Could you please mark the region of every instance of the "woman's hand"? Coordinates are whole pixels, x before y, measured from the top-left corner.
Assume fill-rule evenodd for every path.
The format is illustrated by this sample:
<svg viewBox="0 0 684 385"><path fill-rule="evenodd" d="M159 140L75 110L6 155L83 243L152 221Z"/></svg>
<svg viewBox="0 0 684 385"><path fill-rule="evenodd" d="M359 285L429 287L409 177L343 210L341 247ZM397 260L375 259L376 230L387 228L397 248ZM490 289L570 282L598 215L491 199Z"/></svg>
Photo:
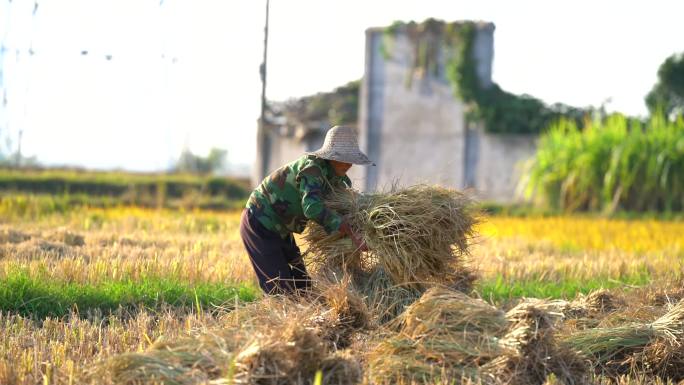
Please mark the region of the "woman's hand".
<svg viewBox="0 0 684 385"><path fill-rule="evenodd" d="M354 232L348 222L345 219L340 226L339 231L344 234L350 237L354 246L355 246L357 251L365 252L369 250L366 244L360 235Z"/></svg>

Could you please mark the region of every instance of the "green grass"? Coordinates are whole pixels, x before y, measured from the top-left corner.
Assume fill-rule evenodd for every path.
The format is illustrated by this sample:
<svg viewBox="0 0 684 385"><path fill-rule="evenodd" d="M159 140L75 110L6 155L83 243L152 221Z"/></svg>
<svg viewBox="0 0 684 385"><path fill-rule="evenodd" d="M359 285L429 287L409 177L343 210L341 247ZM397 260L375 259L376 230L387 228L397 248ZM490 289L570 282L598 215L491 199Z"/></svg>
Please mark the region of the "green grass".
<svg viewBox="0 0 684 385"><path fill-rule="evenodd" d="M567 278L560 281L536 280L531 279L518 281L506 280L500 277L479 282L476 288L477 292L485 299L493 303L501 303L515 298L528 297L551 299L572 299L579 293L586 294L594 290L604 288L609 289L613 288L648 285L651 281L651 277L644 271L643 273L618 278L606 277L599 277L588 279Z"/></svg>
<svg viewBox="0 0 684 385"><path fill-rule="evenodd" d="M103 315L121 308L140 308L157 309L167 306L186 308L190 310L197 310L199 305L203 308L234 304L235 300L243 301L252 301L257 298L258 292L256 288L246 284L203 283L192 285L168 278L150 278L143 281L111 281L95 284L86 284L60 281L34 277L22 271L17 270L10 273L0 281L0 310L19 314L36 319L43 319L47 317L60 317L70 314L73 310L83 315L92 310L102 311Z"/></svg>
<svg viewBox="0 0 684 385"><path fill-rule="evenodd" d="M92 171L65 169L16 169L0 168L0 189L57 194L68 193L83 193L91 195L117 195L135 190L144 190L148 189L153 193L157 193L157 189L162 189L161 193L172 196L182 196L188 188L201 188L211 195L226 194L232 197L240 198L245 196L249 189L249 180L220 176L185 174Z"/></svg>
<svg viewBox="0 0 684 385"><path fill-rule="evenodd" d="M168 198L158 205L152 201L138 200L130 200L124 197L100 196L81 194L57 194L59 195L24 193L6 193L0 193L0 217L10 219L36 219L55 214L64 215L84 207L107 208L134 207L161 208L180 210L200 209L205 210L234 210L243 208L247 199L236 199L220 196L195 196L178 199Z"/></svg>
<svg viewBox="0 0 684 385"><path fill-rule="evenodd" d="M153 174L52 169L12 169L0 168L0 191L5 195L38 194L45 196L52 196L69 206L84 205L103 207L110 207L116 205L133 205L146 207L195 208L220 209L231 208L236 201L245 202L251 190L249 180L219 176L180 174Z"/></svg>

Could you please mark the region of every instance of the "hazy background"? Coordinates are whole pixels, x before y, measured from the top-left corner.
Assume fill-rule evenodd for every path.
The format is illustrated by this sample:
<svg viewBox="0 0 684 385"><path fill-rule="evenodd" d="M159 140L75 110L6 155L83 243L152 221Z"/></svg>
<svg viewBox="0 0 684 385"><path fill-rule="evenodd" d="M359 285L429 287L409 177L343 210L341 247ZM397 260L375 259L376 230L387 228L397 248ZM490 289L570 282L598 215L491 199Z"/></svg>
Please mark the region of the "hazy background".
<svg viewBox="0 0 684 385"><path fill-rule="evenodd" d="M6 103L0 110L0 136L6 149L17 150L19 131L23 131L22 154L35 157L44 165L76 165L90 168L150 171L167 169L185 147L204 155L212 146L227 149L232 173L247 174L255 156L255 129L259 113L261 88L258 69L262 59L265 0L215 1L165 0L59 0L41 1L3 0L0 4L1 71ZM643 99L656 81L657 68L665 58L684 49L684 3L675 1L620 2L558 1L449 1L271 0L267 98L281 100L330 90L363 75L365 31L369 27L390 25L394 20L421 21L429 17L450 21L468 19L495 22L493 80L510 92L532 94L548 103L561 102L576 106L605 105L608 110L634 115L647 115Z"/></svg>

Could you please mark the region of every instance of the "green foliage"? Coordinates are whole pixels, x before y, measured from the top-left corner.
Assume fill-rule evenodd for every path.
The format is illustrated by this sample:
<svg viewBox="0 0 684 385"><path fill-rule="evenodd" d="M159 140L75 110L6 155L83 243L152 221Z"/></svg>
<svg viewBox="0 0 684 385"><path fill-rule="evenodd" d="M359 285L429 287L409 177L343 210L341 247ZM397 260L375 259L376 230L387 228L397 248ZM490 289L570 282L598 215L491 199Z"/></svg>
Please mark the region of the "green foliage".
<svg viewBox="0 0 684 385"><path fill-rule="evenodd" d="M658 72L658 81L650 92L646 97L646 103L651 113L656 113L660 108L668 116L684 114L684 52L670 56L660 66Z"/></svg>
<svg viewBox="0 0 684 385"><path fill-rule="evenodd" d="M121 198L135 205L137 198L151 204L155 199L182 198L193 193L201 193L207 196L220 196L232 199L245 199L249 193L249 185L248 181L225 177L215 176L200 176L184 174L142 174L115 172L91 172L67 170L32 170L0 169L0 191L15 191L50 194L105 196Z"/></svg>
<svg viewBox="0 0 684 385"><path fill-rule="evenodd" d="M284 103L271 103L270 109L283 114L290 122L303 123L309 123L313 122L318 123L323 122L330 125L353 124L357 124L360 85L360 81L356 80L335 89L331 92L319 93L313 95L291 100Z"/></svg>
<svg viewBox="0 0 684 385"><path fill-rule="evenodd" d="M123 196L119 197L105 196L96 196L84 194L52 194L0 193L0 217L4 220L21 220L36 219L54 215L62 215L77 211L85 207L94 208L112 208L130 206L149 208L163 208L175 210L234 210L243 209L246 200L217 196L198 195L192 194L177 199L167 198L160 202L155 197L141 196Z"/></svg>
<svg viewBox="0 0 684 385"><path fill-rule="evenodd" d="M246 284L199 283L192 285L169 278L157 278L151 277L139 282L129 281L109 281L96 284L86 284L53 280L42 277L34 277L18 269L10 272L0 280L0 310L4 312L15 312L23 316L39 319L64 316L75 310L84 315L93 310L100 311L106 314L121 308L133 309L141 306L150 309L161 309L164 305L190 309L199 306L205 308L216 306L234 304L236 299L243 301L253 301L257 296L257 289Z"/></svg>
<svg viewBox="0 0 684 385"><path fill-rule="evenodd" d="M646 124L615 114L602 121L588 122L584 129L579 129L573 120L560 120L540 140L537 153L530 166L527 188L528 197L535 195L543 199L548 205L567 212L579 210L600 210L609 214L617 210L640 211L680 211L684 209L684 121L681 117L672 123L660 115L654 115Z"/></svg>
<svg viewBox="0 0 684 385"><path fill-rule="evenodd" d="M583 118L587 111L560 104L548 106L538 99L528 95L516 95L502 89L495 83L483 86L477 74L477 64L473 52L478 26L475 22L457 22L447 23L433 19L428 19L422 23L411 22L407 23L396 22L385 30L383 41L383 53L387 59L390 55L393 36L400 31L404 31L411 41L414 49L412 72L427 75L438 76L438 59L442 51L446 54L446 77L452 85L455 93L468 106L468 118L475 121L482 121L487 132L508 133L538 133L543 131L554 121L562 117L579 121Z"/></svg>
<svg viewBox="0 0 684 385"><path fill-rule="evenodd" d="M188 149L184 149L172 171L175 172L197 174L206 174L221 171L225 164L227 155L227 151L222 149L212 148L206 158L194 154Z"/></svg>

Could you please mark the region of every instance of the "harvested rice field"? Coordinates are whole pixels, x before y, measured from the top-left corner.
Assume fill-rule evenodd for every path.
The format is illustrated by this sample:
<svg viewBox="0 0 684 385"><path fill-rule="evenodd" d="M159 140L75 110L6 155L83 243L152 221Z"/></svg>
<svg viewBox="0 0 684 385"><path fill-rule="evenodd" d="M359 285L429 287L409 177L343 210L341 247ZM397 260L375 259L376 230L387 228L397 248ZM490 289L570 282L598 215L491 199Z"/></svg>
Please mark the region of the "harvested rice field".
<svg viewBox="0 0 684 385"><path fill-rule="evenodd" d="M616 220L585 217L486 217L472 210L470 201L456 192L424 186L395 193L362 196L341 194L328 201L353 218L352 225L365 233L371 253L357 253L346 240L328 237L313 225L299 239L316 282L314 290L297 298L263 297L259 291L238 234L239 212L180 211L133 208L77 208L64 212L32 210L29 196L23 206L0 203L0 384L542 384L627 384L676 383L684 379L684 222L644 220Z"/></svg>

